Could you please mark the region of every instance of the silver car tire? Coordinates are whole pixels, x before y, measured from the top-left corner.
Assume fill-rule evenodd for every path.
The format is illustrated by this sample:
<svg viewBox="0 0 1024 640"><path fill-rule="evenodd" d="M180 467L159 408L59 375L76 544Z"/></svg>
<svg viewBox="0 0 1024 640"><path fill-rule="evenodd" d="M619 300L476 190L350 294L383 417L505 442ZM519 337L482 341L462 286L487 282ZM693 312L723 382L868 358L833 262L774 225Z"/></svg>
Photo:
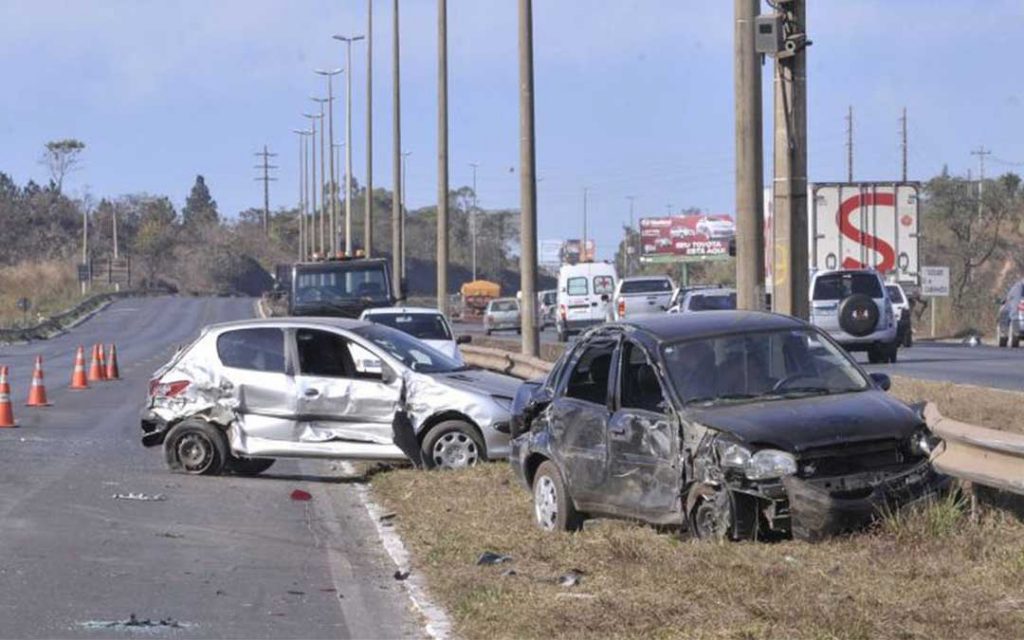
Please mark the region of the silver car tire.
<svg viewBox="0 0 1024 640"><path fill-rule="evenodd" d="M168 432L164 442L165 455L168 466L172 471L193 475L219 475L223 470L227 461L229 448L225 434L219 427L200 419L187 419L176 425Z"/></svg>
<svg viewBox="0 0 1024 640"><path fill-rule="evenodd" d="M545 461L538 467L533 480L534 515L536 525L546 531L576 531L582 526L583 516L575 508L569 496L557 467L551 461Z"/></svg>
<svg viewBox="0 0 1024 640"><path fill-rule="evenodd" d="M436 425L429 430L421 446L424 464L427 468L450 469L461 469L474 466L485 459L485 448L475 428L470 424L461 420L447 420Z"/></svg>

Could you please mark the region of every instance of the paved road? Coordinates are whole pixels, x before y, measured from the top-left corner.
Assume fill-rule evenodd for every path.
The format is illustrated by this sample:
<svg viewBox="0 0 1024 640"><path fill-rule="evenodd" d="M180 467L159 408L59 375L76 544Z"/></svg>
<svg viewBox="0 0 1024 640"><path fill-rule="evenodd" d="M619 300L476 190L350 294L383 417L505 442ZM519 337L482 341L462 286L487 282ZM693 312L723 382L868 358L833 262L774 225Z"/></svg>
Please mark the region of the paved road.
<svg viewBox="0 0 1024 640"><path fill-rule="evenodd" d="M394 565L380 550L374 526L359 501L356 487L326 463L279 461L263 478L191 477L168 473L159 450L144 449L139 442L138 410L151 372L168 358L175 344L186 342L206 323L252 316L252 299L164 297L120 301L68 334L50 341L0 348L0 363L11 365L17 429L0 429L0 638L60 637L321 638L420 636L401 584L393 580ZM123 381L98 384L83 393L67 390L74 346L101 341L117 343ZM44 355L51 408L31 410L23 406L35 354ZM125 629L102 627L104 622L128 619L133 613L140 619L172 618L186 628ZM112 499L115 493L162 494L166 500L149 502ZM313 494L310 502L291 501L288 494L297 487Z"/></svg>
<svg viewBox="0 0 1024 640"><path fill-rule="evenodd" d="M1001 349L990 346L970 347L962 344L919 342L909 349L901 349L897 363L893 365L868 365L866 353L853 353L854 357L868 370L921 379L945 381L1014 390L1024 391L1024 350ZM482 326L477 323L456 323L453 328L458 333L482 335ZM553 329L546 329L541 334L542 343L557 343L557 336ZM512 331L493 333L492 338L518 340L518 336Z"/></svg>

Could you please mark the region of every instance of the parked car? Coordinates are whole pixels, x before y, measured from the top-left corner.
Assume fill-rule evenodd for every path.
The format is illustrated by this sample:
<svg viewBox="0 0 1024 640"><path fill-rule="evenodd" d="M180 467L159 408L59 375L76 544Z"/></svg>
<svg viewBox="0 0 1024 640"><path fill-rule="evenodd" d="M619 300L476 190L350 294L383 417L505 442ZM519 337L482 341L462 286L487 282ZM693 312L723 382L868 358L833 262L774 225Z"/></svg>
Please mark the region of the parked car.
<svg viewBox="0 0 1024 640"><path fill-rule="evenodd" d="M486 335L491 335L492 331L513 330L521 334L521 317L519 301L514 298L500 298L489 302L485 310L483 322Z"/></svg>
<svg viewBox="0 0 1024 640"><path fill-rule="evenodd" d="M615 319L619 320L647 315L663 313L669 306L675 290L675 284L669 276L638 276L625 278L618 282L613 297L615 301Z"/></svg>
<svg viewBox="0 0 1024 640"><path fill-rule="evenodd" d="M670 309L678 307L689 293L695 291L721 288L716 285L712 284L701 284L697 285L684 285L678 287L670 303L669 307Z"/></svg>
<svg viewBox="0 0 1024 640"><path fill-rule="evenodd" d="M902 287L899 283L887 283L885 287L892 305L894 315L897 320L897 342L903 347L907 348L911 347L913 342L912 331L912 325L911 306L909 300Z"/></svg>
<svg viewBox="0 0 1024 640"><path fill-rule="evenodd" d="M472 465L481 460L507 458L509 408L519 381L499 374L467 368L410 335L379 324L340 318L277 318L226 323L206 327L196 341L179 352L153 375L141 417L143 446L163 446L169 468L189 474L217 474L225 469L244 474L260 473L280 457L386 460L412 459L429 467L455 468ZM411 432L403 443L399 429L409 425Z"/></svg>
<svg viewBox="0 0 1024 640"><path fill-rule="evenodd" d="M545 379L522 385L512 406L510 461L522 484L533 493L535 523L547 530L575 530L588 515L626 518L667 525L686 525L700 538L752 539L771 533L809 539L859 528L881 512L943 492L949 480L932 469L928 455L937 443L919 412L884 393L891 383L884 373L867 374L824 332L797 318L761 312L710 311L692 314L668 314L593 328L562 356Z"/></svg>
<svg viewBox="0 0 1024 640"><path fill-rule="evenodd" d="M540 321L540 325L541 329L555 325L557 314L557 290L553 289L539 292L538 296Z"/></svg>
<svg viewBox="0 0 1024 640"><path fill-rule="evenodd" d="M997 338L999 347L1005 347L1009 344L1013 348L1018 348L1024 331L1024 279L1012 285L1004 298L999 301L1000 307L997 322Z"/></svg>
<svg viewBox="0 0 1024 640"><path fill-rule="evenodd" d="M571 265L563 265L559 271L558 290L558 315L556 319L556 328L559 342L566 342L569 336L613 318L612 297L616 287L617 275L614 265L603 262L587 262Z"/></svg>
<svg viewBox="0 0 1024 640"><path fill-rule="evenodd" d="M810 292L810 322L825 331L848 351L867 351L869 363L896 362L900 344L898 339L897 324L892 305L880 275L874 270L839 270L818 272L811 275Z"/></svg>
<svg viewBox="0 0 1024 640"><path fill-rule="evenodd" d="M457 345L469 342L471 336L465 335L456 337L446 317L436 309L412 307L388 307L365 310L359 319L397 329L423 341L461 364L465 363Z"/></svg>
<svg viewBox="0 0 1024 640"><path fill-rule="evenodd" d="M687 313L699 311L718 310L735 310L737 295L735 289L727 288L704 288L706 289L692 290L685 294L679 304L669 309L669 313Z"/></svg>

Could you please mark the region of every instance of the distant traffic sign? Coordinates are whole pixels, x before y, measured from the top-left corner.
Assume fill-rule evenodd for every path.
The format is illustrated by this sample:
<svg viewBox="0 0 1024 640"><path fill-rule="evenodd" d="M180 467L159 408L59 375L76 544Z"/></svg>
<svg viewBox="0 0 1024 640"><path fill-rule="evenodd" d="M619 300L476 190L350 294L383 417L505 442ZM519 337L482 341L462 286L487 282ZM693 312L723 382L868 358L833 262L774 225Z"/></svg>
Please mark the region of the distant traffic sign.
<svg viewBox="0 0 1024 640"><path fill-rule="evenodd" d="M947 297L950 295L949 274L949 267L921 266L921 295L927 297Z"/></svg>

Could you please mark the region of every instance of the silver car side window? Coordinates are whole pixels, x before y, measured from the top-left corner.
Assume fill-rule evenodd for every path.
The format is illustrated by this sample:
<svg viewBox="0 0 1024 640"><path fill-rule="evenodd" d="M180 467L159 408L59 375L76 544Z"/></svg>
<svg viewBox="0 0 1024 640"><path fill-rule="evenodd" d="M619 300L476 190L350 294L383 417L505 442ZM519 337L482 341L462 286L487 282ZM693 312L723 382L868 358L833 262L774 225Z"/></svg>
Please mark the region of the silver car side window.
<svg viewBox="0 0 1024 640"><path fill-rule="evenodd" d="M218 356L222 364L227 367L275 373L285 373L284 334L281 329L261 327L228 331L218 336L216 345Z"/></svg>

